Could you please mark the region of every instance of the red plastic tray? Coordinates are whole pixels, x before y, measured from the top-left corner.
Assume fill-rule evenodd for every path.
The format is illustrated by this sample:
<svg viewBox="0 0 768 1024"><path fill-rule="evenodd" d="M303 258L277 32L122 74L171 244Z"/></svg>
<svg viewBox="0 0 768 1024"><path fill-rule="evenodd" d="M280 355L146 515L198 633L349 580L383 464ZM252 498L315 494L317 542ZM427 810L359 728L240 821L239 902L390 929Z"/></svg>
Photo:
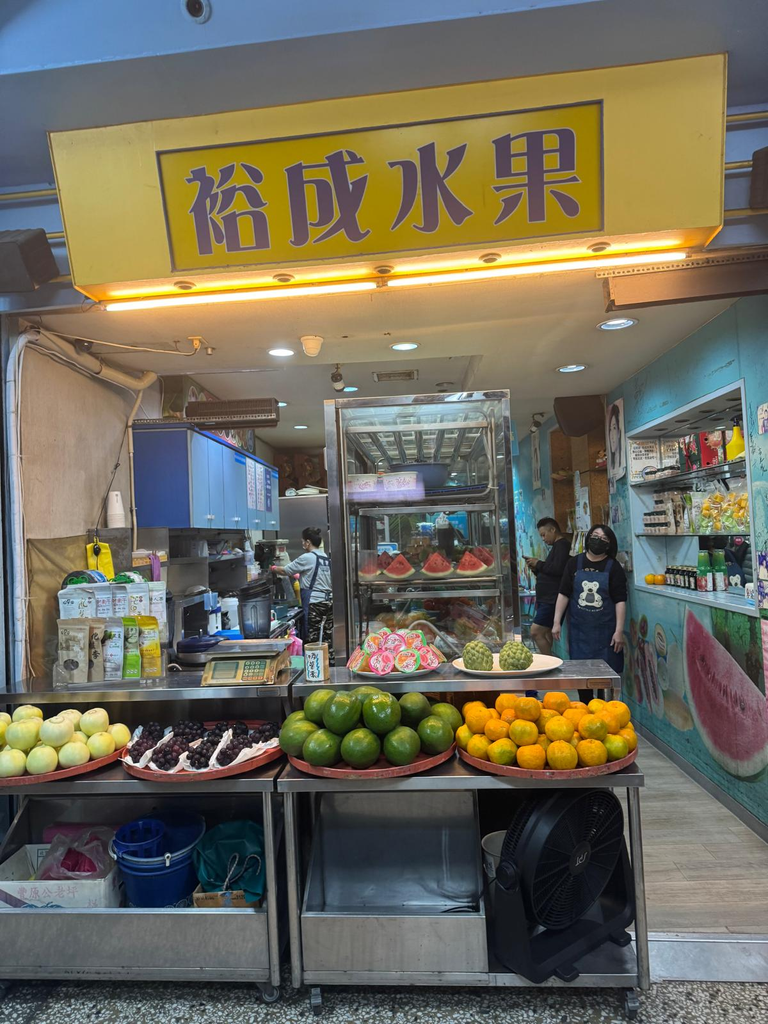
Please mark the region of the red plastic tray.
<svg viewBox="0 0 768 1024"><path fill-rule="evenodd" d="M638 747L624 758L599 766L562 770L545 769L539 770L522 769L518 767L497 765L485 760L471 756L459 748L458 752L461 759L479 770L492 774L512 777L545 780L561 780L596 777L616 772L633 763L637 757Z"/></svg>
<svg viewBox="0 0 768 1024"><path fill-rule="evenodd" d="M0 787L16 787L20 785L31 785L60 780L88 773L115 762L121 755L123 748L106 756L86 763L86 764L66 769L56 769L55 771L38 775L28 775L0 779Z"/></svg>
<svg viewBox="0 0 768 1024"><path fill-rule="evenodd" d="M210 771L193 771L167 772L159 771L149 768L140 768L134 765L129 765L123 759L122 764L125 771L134 777L153 782L184 783L201 779L208 780L218 779L246 773L271 762L282 756L283 752L279 746L257 757L249 759L241 763ZM264 724L264 720L244 720L249 729ZM212 728L216 723L211 721L202 723L206 729Z"/></svg>
<svg viewBox="0 0 768 1024"><path fill-rule="evenodd" d="M292 765L304 773L326 778L352 780L386 779L417 774L429 770L450 759L453 755L456 748L455 742L448 750L441 754L430 756L420 753L412 764L405 766L391 766L382 755L374 765L366 769L340 768L336 767L328 768L314 766L302 760L289 755L288 759Z"/></svg>

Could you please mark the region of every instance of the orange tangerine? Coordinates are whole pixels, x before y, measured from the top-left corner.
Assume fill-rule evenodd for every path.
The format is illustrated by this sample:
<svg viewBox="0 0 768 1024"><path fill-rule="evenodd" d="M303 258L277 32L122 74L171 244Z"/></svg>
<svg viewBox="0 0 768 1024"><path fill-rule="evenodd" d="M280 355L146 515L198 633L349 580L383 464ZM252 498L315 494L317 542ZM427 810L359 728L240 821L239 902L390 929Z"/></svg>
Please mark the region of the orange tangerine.
<svg viewBox="0 0 768 1024"><path fill-rule="evenodd" d="M552 741L570 741L575 731L574 725L562 716L559 716L547 722L545 732L548 738Z"/></svg>
<svg viewBox="0 0 768 1024"><path fill-rule="evenodd" d="M576 708L569 708L564 711L562 717L569 721L577 728L581 718L588 713L586 709Z"/></svg>
<svg viewBox="0 0 768 1024"><path fill-rule="evenodd" d="M488 751L491 745L491 741L484 735L473 735L469 741L467 747L467 753L471 756L484 760L489 760Z"/></svg>
<svg viewBox="0 0 768 1024"><path fill-rule="evenodd" d="M592 714L596 714L605 707L606 703L605 701L599 698L595 698L588 702L588 711Z"/></svg>
<svg viewBox="0 0 768 1024"><path fill-rule="evenodd" d="M546 752L549 767L558 770L571 770L577 767L578 761L578 757L577 750L568 742L559 740L551 743Z"/></svg>
<svg viewBox="0 0 768 1024"><path fill-rule="evenodd" d="M501 720L510 723L515 720L516 716L514 709L508 708L501 712Z"/></svg>
<svg viewBox="0 0 768 1024"><path fill-rule="evenodd" d="M613 700L608 702L604 710L609 711L615 715L619 720L619 727L624 728L629 724L631 715L629 707L624 702L617 700Z"/></svg>
<svg viewBox="0 0 768 1024"><path fill-rule="evenodd" d="M535 723L527 720L518 718L510 724L509 731L509 736L518 746L536 744L538 737L538 730Z"/></svg>
<svg viewBox="0 0 768 1024"><path fill-rule="evenodd" d="M507 693L502 693L496 698L495 705L495 709L501 714L508 709L512 709L517 698L517 694Z"/></svg>
<svg viewBox="0 0 768 1024"><path fill-rule="evenodd" d="M606 722L607 728L609 734L617 734L620 728L619 717L606 709L602 709L596 716Z"/></svg>
<svg viewBox="0 0 768 1024"><path fill-rule="evenodd" d="M599 766L605 764L608 758L606 747L603 743L595 739L586 739L581 741L576 749L580 766L584 767Z"/></svg>
<svg viewBox="0 0 768 1024"><path fill-rule="evenodd" d="M604 719L594 714L588 714L583 716L579 723L579 732L583 739L588 740L595 740L602 741L608 733L608 726Z"/></svg>
<svg viewBox="0 0 768 1024"><path fill-rule="evenodd" d="M545 694L543 701L543 708L555 710L560 714L570 706L570 700L566 693L557 691L553 691Z"/></svg>
<svg viewBox="0 0 768 1024"><path fill-rule="evenodd" d="M465 702L461 709L462 716L465 718L469 709L475 707L485 707L484 703L478 700L473 701Z"/></svg>
<svg viewBox="0 0 768 1024"><path fill-rule="evenodd" d="M631 752L636 749L638 742L637 737L633 729L625 728L620 730L618 735L626 740L628 747L628 752Z"/></svg>
<svg viewBox="0 0 768 1024"><path fill-rule="evenodd" d="M553 709L543 709L541 712L536 724L540 733L544 733L547 722L554 718L559 717L558 712Z"/></svg>
<svg viewBox="0 0 768 1024"><path fill-rule="evenodd" d="M491 710L484 707L472 707L468 709L466 716L466 724L472 733L477 734L482 734L488 721L492 720Z"/></svg>
<svg viewBox="0 0 768 1024"><path fill-rule="evenodd" d="M571 701L569 707L572 709L578 709L583 711L583 713L588 713L588 708L587 704L579 700L580 701Z"/></svg>
<svg viewBox="0 0 768 1024"><path fill-rule="evenodd" d="M455 737L457 745L460 749L466 750L469 741L473 734L466 724L463 724L456 730Z"/></svg>
<svg viewBox="0 0 768 1024"><path fill-rule="evenodd" d="M492 718L499 719L501 717L499 712L494 708L490 708L489 710Z"/></svg>
<svg viewBox="0 0 768 1024"><path fill-rule="evenodd" d="M516 745L509 739L503 738L494 742L489 746L487 751L488 759L494 764L507 766L515 763L517 751Z"/></svg>
<svg viewBox="0 0 768 1024"><path fill-rule="evenodd" d="M551 740L544 734L540 734L537 741L538 745L542 746L545 751L547 750L551 743Z"/></svg>
<svg viewBox="0 0 768 1024"><path fill-rule="evenodd" d="M517 765L521 768L532 770L541 770L545 768L547 763L547 754L542 746L538 744L519 746L517 752Z"/></svg>
<svg viewBox="0 0 768 1024"><path fill-rule="evenodd" d="M542 708L541 704L537 699L532 697L523 696L517 698L514 705L514 709L518 718L533 722L537 721L540 715Z"/></svg>
<svg viewBox="0 0 768 1024"><path fill-rule="evenodd" d="M509 724L504 722L500 719L490 719L485 726L484 733L492 743L498 740L508 738L509 734Z"/></svg>
<svg viewBox="0 0 768 1024"><path fill-rule="evenodd" d="M576 748L581 740L581 735L576 731L570 741L571 744Z"/></svg>
<svg viewBox="0 0 768 1024"><path fill-rule="evenodd" d="M635 730L634 724L630 720L625 727L621 727L629 729L634 732Z"/></svg>
<svg viewBox="0 0 768 1024"><path fill-rule="evenodd" d="M626 738L618 735L610 735L609 733L604 742L607 753L608 761L617 761L627 756L629 751L628 744Z"/></svg>

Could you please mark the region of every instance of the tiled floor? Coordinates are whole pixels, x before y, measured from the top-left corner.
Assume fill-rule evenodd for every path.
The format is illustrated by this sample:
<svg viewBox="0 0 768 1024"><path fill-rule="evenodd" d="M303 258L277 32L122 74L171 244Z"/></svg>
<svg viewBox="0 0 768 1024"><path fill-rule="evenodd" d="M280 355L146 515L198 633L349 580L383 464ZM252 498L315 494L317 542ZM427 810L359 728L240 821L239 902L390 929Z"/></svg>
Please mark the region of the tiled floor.
<svg viewBox="0 0 768 1024"><path fill-rule="evenodd" d="M646 775L646 787L641 794L641 806L649 927L652 932L746 933L768 935L768 846L732 814L647 742L642 741L640 763Z"/></svg>
<svg viewBox="0 0 768 1024"><path fill-rule="evenodd" d="M256 988L241 985L40 983L14 985L0 1006L0 1024L103 1024L187 1024L292 1024L315 1019L309 1011L307 992L285 991L281 1002L264 1006ZM524 990L347 988L324 990L324 1011L319 1020L327 1024L508 1024L513 1021L535 1024L617 1024L625 1020L618 993L598 990ZM741 1024L768 1020L768 987L760 985L740 985L671 983L655 986L640 998L640 1024Z"/></svg>

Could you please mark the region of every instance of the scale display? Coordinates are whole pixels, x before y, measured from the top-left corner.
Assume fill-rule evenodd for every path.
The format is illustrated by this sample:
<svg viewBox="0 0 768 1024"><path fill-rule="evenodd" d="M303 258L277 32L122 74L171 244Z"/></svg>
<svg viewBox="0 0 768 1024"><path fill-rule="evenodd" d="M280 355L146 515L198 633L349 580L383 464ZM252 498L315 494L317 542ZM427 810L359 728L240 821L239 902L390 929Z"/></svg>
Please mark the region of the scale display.
<svg viewBox="0 0 768 1024"><path fill-rule="evenodd" d="M289 666L290 661L286 651L273 656L239 658L230 656L211 659L206 666L203 674L202 685L207 686L249 684L254 685L275 683L281 671Z"/></svg>

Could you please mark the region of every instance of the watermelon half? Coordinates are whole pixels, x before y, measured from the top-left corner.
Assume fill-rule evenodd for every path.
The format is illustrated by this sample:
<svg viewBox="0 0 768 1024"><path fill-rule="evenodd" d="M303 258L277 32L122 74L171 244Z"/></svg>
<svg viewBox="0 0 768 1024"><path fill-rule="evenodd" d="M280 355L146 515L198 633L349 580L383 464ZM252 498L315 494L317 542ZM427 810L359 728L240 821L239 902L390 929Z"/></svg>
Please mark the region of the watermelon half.
<svg viewBox="0 0 768 1024"><path fill-rule="evenodd" d="M489 568L493 567L495 563L495 558L492 552L488 549L484 547L476 547L472 549L472 554L481 561Z"/></svg>
<svg viewBox="0 0 768 1024"><path fill-rule="evenodd" d="M358 573L360 579L367 580L373 580L378 576L379 572L376 555L371 554L361 558Z"/></svg>
<svg viewBox="0 0 768 1024"><path fill-rule="evenodd" d="M380 571L383 571L387 569L394 559L391 553L385 550L378 555L377 566Z"/></svg>
<svg viewBox="0 0 768 1024"><path fill-rule="evenodd" d="M421 570L423 574L432 578L443 578L453 574L453 567L451 562L440 552L433 552L426 560Z"/></svg>
<svg viewBox="0 0 768 1024"><path fill-rule="evenodd" d="M458 575L469 576L477 576L487 571L488 566L468 550L462 557L457 566L456 571Z"/></svg>
<svg viewBox="0 0 768 1024"><path fill-rule="evenodd" d="M756 775L768 765L768 704L765 696L728 652L689 610L686 615L684 649L686 696L700 738L716 762L736 778L749 778Z"/></svg>
<svg viewBox="0 0 768 1024"><path fill-rule="evenodd" d="M406 558L403 554L398 554L396 558L384 569L384 575L393 579L405 579L413 575L416 570Z"/></svg>

